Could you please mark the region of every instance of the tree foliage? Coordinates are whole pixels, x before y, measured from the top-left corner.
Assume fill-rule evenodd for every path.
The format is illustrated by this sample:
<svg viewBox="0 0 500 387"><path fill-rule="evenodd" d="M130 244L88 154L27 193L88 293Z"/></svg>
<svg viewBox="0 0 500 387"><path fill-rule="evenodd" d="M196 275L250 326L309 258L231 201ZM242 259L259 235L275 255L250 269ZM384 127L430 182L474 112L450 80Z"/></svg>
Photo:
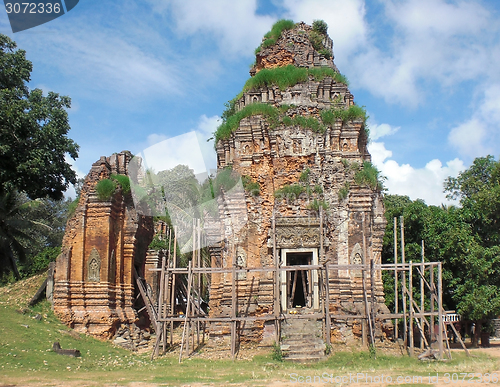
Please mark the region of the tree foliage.
<svg viewBox="0 0 500 387"><path fill-rule="evenodd" d="M66 109L70 108L70 98L50 91L45 97L41 89L30 90L27 85L32 69L32 63L26 59L25 51L16 49L16 44L7 36L0 34L0 192L23 191L32 199L46 197L61 199L69 184L76 182L76 175L64 158L68 155L74 159L78 156L78 145L66 136L70 129Z"/></svg>
<svg viewBox="0 0 500 387"><path fill-rule="evenodd" d="M407 197L386 194L385 202L388 225L385 233L382 257L385 262L393 262L393 217L403 216L405 228L405 250L406 260L420 261L421 250L420 246L421 240L425 240L425 253L426 261L443 261L443 297L446 308L457 310L463 318L476 321L479 333L482 322L500 315L500 234L498 219L500 215L500 163L491 156L477 158L470 167L455 178L449 177L444 184L449 197L460 199L460 207L450 206L428 206L421 200L412 201ZM392 279L386 283L386 291L388 302L393 303Z"/></svg>

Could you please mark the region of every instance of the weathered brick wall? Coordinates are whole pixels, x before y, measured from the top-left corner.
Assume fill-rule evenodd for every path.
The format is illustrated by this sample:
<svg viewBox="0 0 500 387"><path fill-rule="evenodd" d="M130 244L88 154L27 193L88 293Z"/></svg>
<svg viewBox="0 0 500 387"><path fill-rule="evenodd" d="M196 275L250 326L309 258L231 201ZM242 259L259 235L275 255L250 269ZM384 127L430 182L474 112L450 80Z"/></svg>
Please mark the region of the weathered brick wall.
<svg viewBox="0 0 500 387"><path fill-rule="evenodd" d="M58 258L56 264L54 295L54 310L63 322L80 332L106 339L112 337L117 326L121 323L134 323L138 317L132 306L135 291L133 269L135 265L142 272L147 248L153 236L152 219L141 216L135 211L131 194L124 195L119 185L110 199L106 201L99 200L95 191L95 186L99 180L107 178L112 174L127 175L127 167L131 157L130 152L123 152L107 158L103 157L93 165L85 180L76 211L67 224L62 247L62 253Z"/></svg>

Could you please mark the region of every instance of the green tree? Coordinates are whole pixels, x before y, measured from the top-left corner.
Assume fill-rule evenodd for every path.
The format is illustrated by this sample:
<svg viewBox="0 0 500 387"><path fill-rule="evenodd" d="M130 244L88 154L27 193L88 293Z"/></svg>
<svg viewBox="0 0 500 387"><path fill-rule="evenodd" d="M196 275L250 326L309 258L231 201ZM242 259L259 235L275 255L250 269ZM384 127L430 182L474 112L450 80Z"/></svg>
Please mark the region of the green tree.
<svg viewBox="0 0 500 387"><path fill-rule="evenodd" d="M40 89L30 90L27 85L30 79L33 64L26 58L24 50L16 49L16 44L7 36L0 34L0 194L15 191L24 192L32 199L47 197L60 200L70 183L76 183L76 175L64 158L68 155L74 159L78 156L78 145L66 136L70 128L66 109L70 108L70 98L50 91L45 97Z"/></svg>

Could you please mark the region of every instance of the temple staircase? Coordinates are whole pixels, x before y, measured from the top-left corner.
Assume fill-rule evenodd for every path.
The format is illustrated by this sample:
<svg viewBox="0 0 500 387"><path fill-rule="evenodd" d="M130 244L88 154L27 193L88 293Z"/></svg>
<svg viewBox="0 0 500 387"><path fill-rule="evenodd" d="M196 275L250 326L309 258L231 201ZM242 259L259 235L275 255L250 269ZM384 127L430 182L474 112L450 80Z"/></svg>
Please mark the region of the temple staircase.
<svg viewBox="0 0 500 387"><path fill-rule="evenodd" d="M325 351L326 347L323 338L323 328L321 320L310 318L297 318L295 319L289 318L282 324L281 343L281 350L284 359L299 362L309 362L321 360L325 358Z"/></svg>

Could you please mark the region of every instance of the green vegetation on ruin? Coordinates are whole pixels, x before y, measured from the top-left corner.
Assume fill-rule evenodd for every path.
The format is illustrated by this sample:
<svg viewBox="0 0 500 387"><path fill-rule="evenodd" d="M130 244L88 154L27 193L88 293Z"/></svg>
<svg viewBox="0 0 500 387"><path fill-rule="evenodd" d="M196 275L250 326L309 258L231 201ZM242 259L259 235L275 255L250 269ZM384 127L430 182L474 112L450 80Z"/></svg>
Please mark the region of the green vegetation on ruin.
<svg viewBox="0 0 500 387"><path fill-rule="evenodd" d="M117 183L121 186L123 195L127 195L131 191L130 180L128 176L116 174L111 174L110 178L106 178L101 180L97 183L95 188L98 196L98 200L105 201L110 200L115 192L117 187Z"/></svg>
<svg viewBox="0 0 500 387"><path fill-rule="evenodd" d="M368 187L375 190L384 190L383 182L385 178L381 176L380 172L372 163L368 161L363 161L363 167L358 170L355 174L354 179L355 183L360 186Z"/></svg>
<svg viewBox="0 0 500 387"><path fill-rule="evenodd" d="M339 200L345 200L348 196L350 188L350 185L348 181L347 180L344 184L344 186L340 188L338 192L338 196Z"/></svg>
<svg viewBox="0 0 500 387"><path fill-rule="evenodd" d="M242 182L244 190L250 194L252 196L256 196L260 195L260 187L259 183L252 180L250 176L244 175L242 177Z"/></svg>
<svg viewBox="0 0 500 387"><path fill-rule="evenodd" d="M116 183L112 180L106 178L101 180L96 184L95 188L99 200L104 201L110 200L115 191L116 187Z"/></svg>
<svg viewBox="0 0 500 387"><path fill-rule="evenodd" d="M281 33L285 30L289 30L295 28L295 24L292 20L280 19L273 25L271 30L263 36L267 39L255 50L255 55L259 52L262 47L268 47L274 45L281 36Z"/></svg>
<svg viewBox="0 0 500 387"><path fill-rule="evenodd" d="M299 83L306 82L311 78L315 81L322 81L325 77L330 77L337 82L348 86L348 81L345 76L328 67L301 68L291 65L282 67L278 67L270 69L263 69L258 72L246 82L243 91L255 90L264 87L278 86L282 91Z"/></svg>

